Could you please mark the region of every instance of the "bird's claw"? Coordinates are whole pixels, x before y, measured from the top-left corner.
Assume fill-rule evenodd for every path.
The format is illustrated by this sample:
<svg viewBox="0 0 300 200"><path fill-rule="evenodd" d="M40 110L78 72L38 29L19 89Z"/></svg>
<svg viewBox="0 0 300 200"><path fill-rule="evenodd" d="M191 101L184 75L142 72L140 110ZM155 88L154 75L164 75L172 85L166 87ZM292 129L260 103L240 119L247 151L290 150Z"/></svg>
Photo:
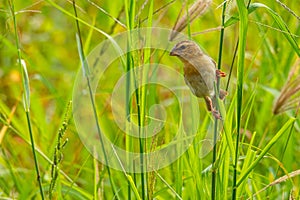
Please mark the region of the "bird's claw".
<svg viewBox="0 0 300 200"><path fill-rule="evenodd" d="M213 116L217 119L222 120L222 116L220 115L219 111L218 111L214 109L213 111L212 109L212 112Z"/></svg>
<svg viewBox="0 0 300 200"><path fill-rule="evenodd" d="M226 73L220 70L216 70L216 76L219 77L226 77Z"/></svg>

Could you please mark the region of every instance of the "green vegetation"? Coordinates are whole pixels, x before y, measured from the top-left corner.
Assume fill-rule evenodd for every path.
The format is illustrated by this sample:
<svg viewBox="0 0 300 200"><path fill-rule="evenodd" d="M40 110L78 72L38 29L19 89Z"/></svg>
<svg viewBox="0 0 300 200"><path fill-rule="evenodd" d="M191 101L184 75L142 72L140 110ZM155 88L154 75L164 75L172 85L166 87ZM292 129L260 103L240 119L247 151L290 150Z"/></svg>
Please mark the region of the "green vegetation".
<svg viewBox="0 0 300 200"><path fill-rule="evenodd" d="M2 0L0 4L0 189L0 199L268 199L298 199L300 195L300 136L300 122L298 114L300 103L300 52L299 45L300 29L299 6L297 1L234 1L204 1L148 0L144 1L118 0L112 2L76 1L76 6L70 1L32 1ZM216 121L206 109L204 101L191 96L188 89L182 85L183 64L176 58L168 56L171 49L181 35L196 41L217 63L217 67L228 74L226 78L221 78L216 85L216 90L227 88L228 95L224 101L218 101L217 106L224 119ZM112 57L116 54L121 56L113 59L94 87L95 74L99 75L94 64L98 58L100 64L108 62L106 54ZM177 148L172 152L164 152L166 156L146 157L149 153L158 151L172 145ZM74 97L86 97L87 101L79 105ZM83 136L79 130L81 126L92 130ZM76 89L85 85L87 90L85 95ZM85 115L93 116L87 125L85 119ZM163 36L170 36L174 41L168 42ZM152 48L163 44L170 44L164 48ZM114 145L106 144L103 135ZM162 28L159 36L154 27ZM161 70L162 65L170 67L165 71ZM189 127L181 127L180 123L187 123ZM75 117L79 112L82 122ZM119 149L123 149L125 154L118 154ZM161 83L166 78L169 85ZM168 35L173 30L180 32ZM79 84L77 80L83 80L83 85ZM188 107L181 102L189 102ZM121 40L116 34L122 35ZM172 155L178 159L172 160Z"/></svg>

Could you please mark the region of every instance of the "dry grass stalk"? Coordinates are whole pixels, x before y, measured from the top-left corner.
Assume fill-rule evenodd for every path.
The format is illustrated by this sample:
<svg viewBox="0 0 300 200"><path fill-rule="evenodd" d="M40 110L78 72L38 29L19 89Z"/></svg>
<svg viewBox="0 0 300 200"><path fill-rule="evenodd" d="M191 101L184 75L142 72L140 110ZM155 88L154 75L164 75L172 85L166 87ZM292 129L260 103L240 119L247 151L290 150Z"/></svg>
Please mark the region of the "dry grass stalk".
<svg viewBox="0 0 300 200"><path fill-rule="evenodd" d="M297 171L294 171L277 179L271 183L260 190L252 196L251 197L251 198L246 199L249 200L256 196L258 194L268 189L268 188L277 184L279 184L288 180L296 176L299 176L300 174L300 170L295 170Z"/></svg>
<svg viewBox="0 0 300 200"><path fill-rule="evenodd" d="M290 72L287 80L281 91L279 96L274 105L273 109L273 113L275 114L279 114L288 110L289 110L293 109L297 107L300 101L300 59L298 58L295 63Z"/></svg>
<svg viewBox="0 0 300 200"><path fill-rule="evenodd" d="M275 1L278 3L289 12L293 15L299 20L300 20L300 17L291 9L286 5L278 0Z"/></svg>
<svg viewBox="0 0 300 200"><path fill-rule="evenodd" d="M181 12L179 13L178 18L180 20L177 20L172 30L172 32L169 39L172 41L177 35L180 32L190 23L195 19L205 12L211 3L211 0L198 0L188 9L188 13L186 13L183 17L179 18Z"/></svg>
<svg viewBox="0 0 300 200"><path fill-rule="evenodd" d="M12 108L12 109L9 115L6 120L6 122L7 123L3 124L3 126L0 131L0 145L1 145L6 132L8 131L6 130L8 130L12 120L13 116L15 116L15 112L18 104L18 101Z"/></svg>

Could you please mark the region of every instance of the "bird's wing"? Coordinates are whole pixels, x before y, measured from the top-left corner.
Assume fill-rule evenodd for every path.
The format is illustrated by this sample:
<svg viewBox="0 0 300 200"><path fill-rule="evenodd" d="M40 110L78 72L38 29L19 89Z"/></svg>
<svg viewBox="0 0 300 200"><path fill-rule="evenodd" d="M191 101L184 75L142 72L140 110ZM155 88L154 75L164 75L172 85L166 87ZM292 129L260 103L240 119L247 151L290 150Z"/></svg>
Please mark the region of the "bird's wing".
<svg viewBox="0 0 300 200"><path fill-rule="evenodd" d="M209 56L208 59L204 57L203 57L196 60L191 60L189 61L196 69L199 73L206 85L208 90L212 93L214 93L214 83L216 75L216 72L215 63Z"/></svg>
<svg viewBox="0 0 300 200"><path fill-rule="evenodd" d="M215 69L217 65L216 61L211 58L210 59L214 65Z"/></svg>

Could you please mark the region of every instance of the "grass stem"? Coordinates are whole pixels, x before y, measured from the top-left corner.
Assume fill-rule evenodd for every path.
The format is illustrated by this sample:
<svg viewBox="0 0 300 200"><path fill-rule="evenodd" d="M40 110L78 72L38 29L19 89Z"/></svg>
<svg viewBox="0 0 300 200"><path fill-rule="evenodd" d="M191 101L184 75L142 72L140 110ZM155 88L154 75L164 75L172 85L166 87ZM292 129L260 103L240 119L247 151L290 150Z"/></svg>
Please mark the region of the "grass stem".
<svg viewBox="0 0 300 200"><path fill-rule="evenodd" d="M242 106L243 92L244 72L245 58L246 40L248 24L248 13L247 8L244 3L245 2L237 1L237 5L239 12L240 21L239 34L239 40L238 57L237 78L237 111L236 115L237 125L237 130L236 143L235 152L233 178L232 199L235 200L236 198L238 184L237 186L237 173L239 150L239 142L241 129L242 115Z"/></svg>
<svg viewBox="0 0 300 200"><path fill-rule="evenodd" d="M119 199L118 197L118 193L116 191L115 186L113 181L112 176L110 169L108 165L108 159L107 155L105 151L104 143L102 137L101 130L99 124L99 120L97 112L96 107L95 101L93 97L93 93L90 81L89 74L89 68L87 65L87 64L83 49L82 40L81 36L80 31L79 23L77 19L77 12L75 2L75 0L73 0L73 8L75 13L76 19L77 34L78 34L77 40L78 48L83 69L85 73L84 74L85 78L86 77L88 89L92 106L94 117L95 118L97 131L101 145L105 161L105 164L109 178L111 185L112 190L114 195Z"/></svg>
<svg viewBox="0 0 300 200"><path fill-rule="evenodd" d="M27 110L26 115L28 127L31 143L32 150L34 158L34 162L37 176L37 179L39 186L41 198L44 200L44 194L42 184L40 173L38 165L38 162L35 150L35 146L32 130L30 116L29 110L28 112Z"/></svg>
<svg viewBox="0 0 300 200"><path fill-rule="evenodd" d="M216 142L217 144L218 128L218 120L219 119L215 118L214 130L213 147L213 152L212 171L212 177L211 194L211 198L212 200L216 199L216 176L217 170L215 164L217 157L217 147ZM222 28L220 34L219 54L218 59L218 65L217 67L219 71L221 69L222 57L223 46L224 34L225 13L226 9L226 3L228 2L225 2L223 6L222 15ZM218 98L219 94L220 86L219 76L217 79L217 91L216 95ZM219 110L217 100L216 102L216 109Z"/></svg>
<svg viewBox="0 0 300 200"><path fill-rule="evenodd" d="M14 8L14 4L12 0L7 1L9 2L11 12L13 19L16 43L18 55L18 64L19 64L22 75L22 82L23 88L25 92L23 100L24 102L24 107L26 115L27 122L29 134L30 136L31 146L34 159L34 163L39 187L40 193L42 200L44 200L44 195L41 178L38 163L37 156L35 150L35 144L32 129L30 117L30 94L29 81L27 71L25 64L22 64L20 44L19 41L16 18Z"/></svg>

